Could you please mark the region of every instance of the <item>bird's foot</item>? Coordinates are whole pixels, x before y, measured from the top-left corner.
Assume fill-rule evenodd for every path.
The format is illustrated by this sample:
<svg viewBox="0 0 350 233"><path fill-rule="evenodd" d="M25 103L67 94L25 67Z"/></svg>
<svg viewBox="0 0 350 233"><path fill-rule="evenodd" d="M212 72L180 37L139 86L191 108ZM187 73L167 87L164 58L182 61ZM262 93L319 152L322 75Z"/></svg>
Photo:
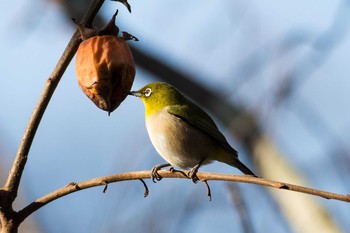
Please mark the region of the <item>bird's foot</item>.
<svg viewBox="0 0 350 233"><path fill-rule="evenodd" d="M158 171L165 167L172 166L169 163L168 164L164 164L158 165L153 167L151 171L151 178L154 183L156 183L156 181L160 181L162 178L163 177L158 174Z"/></svg>
<svg viewBox="0 0 350 233"><path fill-rule="evenodd" d="M179 170L175 169L174 167L170 167L169 170L171 173L180 173L185 177L189 177L189 171Z"/></svg>
<svg viewBox="0 0 350 233"><path fill-rule="evenodd" d="M188 172L187 176L192 179L193 182L196 183L200 180L197 176L197 174L196 176L198 170L203 163L205 159L201 159L203 160L199 160L201 161L196 165Z"/></svg>
<svg viewBox="0 0 350 233"><path fill-rule="evenodd" d="M196 183L200 180L199 179L196 174L198 170L199 169L194 169L197 167L192 168L189 172L188 170L187 176L191 179L192 179L193 183Z"/></svg>

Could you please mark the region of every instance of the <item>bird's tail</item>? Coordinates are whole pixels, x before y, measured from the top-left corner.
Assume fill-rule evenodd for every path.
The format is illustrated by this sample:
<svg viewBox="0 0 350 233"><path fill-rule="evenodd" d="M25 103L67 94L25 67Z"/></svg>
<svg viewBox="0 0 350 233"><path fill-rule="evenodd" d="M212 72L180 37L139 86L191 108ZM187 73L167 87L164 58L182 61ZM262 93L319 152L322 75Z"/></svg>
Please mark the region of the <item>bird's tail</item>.
<svg viewBox="0 0 350 233"><path fill-rule="evenodd" d="M259 177L256 175L246 166L238 159L238 154L233 148L233 153L228 153L226 152L222 154L218 157L216 159L231 166L235 167L245 174L246 175L250 175L255 177Z"/></svg>
<svg viewBox="0 0 350 233"><path fill-rule="evenodd" d="M246 166L237 158L234 158L234 159L233 163L228 164L237 168L246 175L250 175L255 177L259 177L256 175Z"/></svg>

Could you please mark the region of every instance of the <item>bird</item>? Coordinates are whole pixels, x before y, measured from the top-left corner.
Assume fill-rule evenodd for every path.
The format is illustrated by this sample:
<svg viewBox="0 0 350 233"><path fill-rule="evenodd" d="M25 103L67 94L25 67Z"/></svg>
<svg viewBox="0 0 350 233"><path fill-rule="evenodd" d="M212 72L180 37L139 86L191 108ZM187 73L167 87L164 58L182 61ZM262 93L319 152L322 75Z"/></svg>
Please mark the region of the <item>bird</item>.
<svg viewBox="0 0 350 233"><path fill-rule="evenodd" d="M145 114L146 128L150 139L157 152L168 163L155 166L152 169L152 180L160 180L161 176L157 173L160 169L170 166L182 169L190 169L187 175L195 182L199 180L196 174L199 168L203 165L208 164L214 161L218 161L237 168L246 175L257 177L253 172L238 159L238 153L227 141L225 137L219 130L212 118L202 109L183 95L182 93L173 86L164 82L153 82L146 85L137 91L130 91L129 95L135 96L140 98L144 104L145 108Z"/></svg>

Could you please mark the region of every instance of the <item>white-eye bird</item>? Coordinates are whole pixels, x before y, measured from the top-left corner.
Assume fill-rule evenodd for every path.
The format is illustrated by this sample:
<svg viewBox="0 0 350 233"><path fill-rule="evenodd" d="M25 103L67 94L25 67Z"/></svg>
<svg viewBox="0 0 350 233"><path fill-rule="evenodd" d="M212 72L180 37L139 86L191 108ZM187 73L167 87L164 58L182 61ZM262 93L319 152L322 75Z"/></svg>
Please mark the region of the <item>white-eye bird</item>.
<svg viewBox="0 0 350 233"><path fill-rule="evenodd" d="M152 179L161 179L157 172L160 169L167 166L177 167L183 169L191 169L188 175L194 182L197 181L196 173L200 166L216 160L237 168L245 174L255 176L257 176L240 161L236 150L231 147L210 116L205 111L189 100L174 87L164 82L154 82L145 86L138 91L132 91L128 94L141 98L145 106L146 127L151 141L157 152L169 163L153 167L152 172Z"/></svg>

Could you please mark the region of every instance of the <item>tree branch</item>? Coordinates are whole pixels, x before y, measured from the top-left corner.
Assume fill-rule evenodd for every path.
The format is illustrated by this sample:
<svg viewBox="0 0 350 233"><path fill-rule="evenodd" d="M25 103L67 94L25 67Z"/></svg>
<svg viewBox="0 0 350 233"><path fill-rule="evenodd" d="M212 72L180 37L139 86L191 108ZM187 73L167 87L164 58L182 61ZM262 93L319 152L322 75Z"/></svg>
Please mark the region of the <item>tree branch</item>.
<svg viewBox="0 0 350 233"><path fill-rule="evenodd" d="M81 41L78 29L74 34L53 71L47 81L35 108L28 123L19 147L7 180L2 190L7 192L8 202L13 203L13 202L17 196L18 188L31 146L34 137L44 113L49 102L59 82L70 62L74 56ZM86 26L90 26L94 18L103 4L104 0L94 0L87 11L81 23Z"/></svg>
<svg viewBox="0 0 350 233"><path fill-rule="evenodd" d="M119 182L123 181L132 180L148 179L151 178L151 171L134 171L136 172L131 172L116 174L108 176L105 176L88 180L77 183L72 182L65 186L39 198L18 212L18 216L22 221L27 217L40 208L53 201L66 195L85 189L98 186L104 186L109 183ZM216 180L217 181L226 181L255 184L279 189L283 189L303 193L322 197L328 199L332 199L346 202L350 202L350 195L345 195L328 192L310 188L286 183L273 181L246 175L237 175L225 174L202 172L198 172L197 175L200 181ZM181 171L174 172L161 170L157 173L164 178L181 178L190 179Z"/></svg>

